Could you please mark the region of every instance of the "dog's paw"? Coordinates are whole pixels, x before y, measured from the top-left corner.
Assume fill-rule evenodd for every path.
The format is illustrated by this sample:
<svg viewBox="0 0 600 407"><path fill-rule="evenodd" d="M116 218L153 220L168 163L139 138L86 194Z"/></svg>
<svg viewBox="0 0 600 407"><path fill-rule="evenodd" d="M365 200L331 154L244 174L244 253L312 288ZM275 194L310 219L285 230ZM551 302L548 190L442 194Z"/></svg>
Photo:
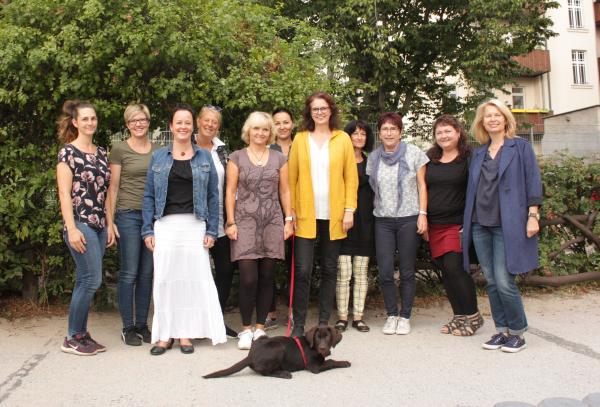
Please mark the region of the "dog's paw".
<svg viewBox="0 0 600 407"><path fill-rule="evenodd" d="M348 361L339 361L341 362L337 362L339 363L339 367L342 368L346 368L351 367L351 363Z"/></svg>

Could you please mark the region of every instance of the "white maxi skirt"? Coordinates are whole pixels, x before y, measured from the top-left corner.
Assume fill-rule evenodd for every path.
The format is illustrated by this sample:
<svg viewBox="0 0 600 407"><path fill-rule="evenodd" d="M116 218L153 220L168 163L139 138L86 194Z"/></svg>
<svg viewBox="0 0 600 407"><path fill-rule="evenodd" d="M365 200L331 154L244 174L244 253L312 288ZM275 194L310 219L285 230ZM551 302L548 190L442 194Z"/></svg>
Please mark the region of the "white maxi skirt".
<svg viewBox="0 0 600 407"><path fill-rule="evenodd" d="M206 228L205 221L196 219L193 214L174 214L165 216L155 222L154 227L155 236L153 297L154 301L154 311L152 327L152 342L167 341L171 338L210 338L213 345L226 342L225 326L211 269L208 250L203 244Z"/></svg>

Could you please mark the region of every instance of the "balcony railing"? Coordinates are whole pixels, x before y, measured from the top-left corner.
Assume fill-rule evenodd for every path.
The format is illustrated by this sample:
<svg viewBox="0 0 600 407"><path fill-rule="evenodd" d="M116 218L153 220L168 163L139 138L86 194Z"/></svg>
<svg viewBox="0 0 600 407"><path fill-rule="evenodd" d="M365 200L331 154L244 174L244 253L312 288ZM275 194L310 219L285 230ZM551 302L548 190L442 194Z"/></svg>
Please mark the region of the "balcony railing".
<svg viewBox="0 0 600 407"><path fill-rule="evenodd" d="M512 58L522 66L530 69L532 71L525 76L538 76L542 74L546 73L550 71L550 61L549 50L540 50L536 49L527 54L515 57Z"/></svg>

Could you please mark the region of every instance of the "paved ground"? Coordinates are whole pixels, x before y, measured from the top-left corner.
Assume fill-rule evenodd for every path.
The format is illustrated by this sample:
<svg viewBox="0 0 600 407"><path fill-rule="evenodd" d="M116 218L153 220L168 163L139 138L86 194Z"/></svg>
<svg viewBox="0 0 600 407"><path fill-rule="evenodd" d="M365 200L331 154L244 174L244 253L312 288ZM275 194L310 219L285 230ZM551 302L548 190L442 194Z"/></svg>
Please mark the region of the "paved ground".
<svg viewBox="0 0 600 407"><path fill-rule="evenodd" d="M531 329L526 337L529 348L518 354L482 350L479 344L494 332L485 297L480 299L487 323L475 337L462 338L439 334L438 329L450 316L449 307L444 304L414 310L413 331L409 336L387 336L379 333L385 318L381 310L371 310L366 318L373 330L365 335L350 329L333 353L333 358L352 361L352 368L334 370L317 375L298 371L292 380L259 377L248 369L226 379L204 380L201 375L226 367L242 358L245 353L236 349L236 339L214 348L205 340L196 342L196 352L192 355L182 355L177 348L160 357L150 357L148 344L141 347L126 347L119 339L120 320L117 313L97 313L91 315L89 325L95 337L110 348L105 354L89 357L79 357L61 353L59 349L66 326L66 318L37 319L12 321L0 320L0 404L9 406L110 405L145 406L201 405L222 406L322 406L327 405L362 406L489 406L506 401L518 401L536 404L549 397L568 397L581 400L590 393L600 391L600 292L576 296L552 294L526 298L526 308ZM232 314L226 317L233 327L239 325L238 315ZM275 333L285 334L282 327Z"/></svg>

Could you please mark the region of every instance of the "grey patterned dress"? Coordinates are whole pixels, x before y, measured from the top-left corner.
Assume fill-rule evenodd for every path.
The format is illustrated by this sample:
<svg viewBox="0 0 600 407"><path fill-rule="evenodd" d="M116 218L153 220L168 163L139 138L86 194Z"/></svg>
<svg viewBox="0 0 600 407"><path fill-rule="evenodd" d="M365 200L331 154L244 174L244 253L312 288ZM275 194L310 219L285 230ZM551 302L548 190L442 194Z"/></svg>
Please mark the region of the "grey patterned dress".
<svg viewBox="0 0 600 407"><path fill-rule="evenodd" d="M231 154L229 158L239 169L237 195L235 209L235 220L238 232L238 239L231 242L231 261L246 259L258 259L263 258L284 259L284 248L282 211L279 199L279 188L280 170L287 161L286 157L281 153L273 150L269 150L269 157L265 166L254 165L250 160L246 149L242 149Z"/></svg>

